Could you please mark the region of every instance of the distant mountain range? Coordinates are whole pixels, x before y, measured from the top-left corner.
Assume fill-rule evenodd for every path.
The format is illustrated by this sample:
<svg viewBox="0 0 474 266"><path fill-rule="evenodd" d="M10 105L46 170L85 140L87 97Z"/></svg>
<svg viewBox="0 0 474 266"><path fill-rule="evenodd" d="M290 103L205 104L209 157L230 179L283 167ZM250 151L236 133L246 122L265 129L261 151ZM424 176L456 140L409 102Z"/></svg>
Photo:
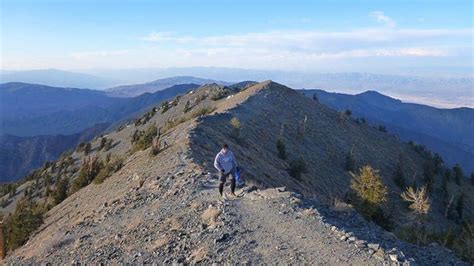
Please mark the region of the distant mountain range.
<svg viewBox="0 0 474 266"><path fill-rule="evenodd" d="M93 75L67 71L54 69L44 69L40 70L12 71L0 70L0 83L14 82L18 82L40 84L51 86L63 87L86 88L101 89L119 84L119 82L113 79L104 78Z"/></svg>
<svg viewBox="0 0 474 266"><path fill-rule="evenodd" d="M83 89L60 88L34 84L15 83L0 84L0 98L2 102L0 106L0 182L14 181L27 173L31 170L40 166L47 160L54 160L64 151L74 147L80 142L90 139L123 120L135 117L140 113L165 100L199 87L195 84L181 84L153 93L145 93L139 96L131 98L117 98L108 96L105 92Z"/></svg>
<svg viewBox="0 0 474 266"><path fill-rule="evenodd" d="M44 135L29 137L20 137L9 135L0 136L0 182L12 182L27 174L33 169L40 167L47 161L55 160L65 151L74 147L81 142L88 142L110 126L110 124L99 124L74 135Z"/></svg>
<svg viewBox="0 0 474 266"><path fill-rule="evenodd" d="M122 98L110 97L103 91L52 87L34 84L15 83L0 84L0 97L2 101L0 118L1 122L0 134L7 134L19 136L53 135L60 134L74 134L100 123L112 123L141 111L151 105L156 104L168 98L198 87L196 84L186 84L174 85L167 89L153 93L146 93L133 98Z"/></svg>
<svg viewBox="0 0 474 266"><path fill-rule="evenodd" d="M140 95L144 93L153 93L170 87L177 84L194 84L201 85L214 83L222 85L229 85L229 82L219 81L215 80L198 78L190 76L178 76L169 78L159 79L154 81L141 84L129 85L120 86L111 88L106 90L108 95L114 97L134 97Z"/></svg>
<svg viewBox="0 0 474 266"><path fill-rule="evenodd" d="M407 141L412 140L418 143L426 145L431 150L440 154L448 165L452 165L456 163L460 163L466 172L474 171L474 109L468 108L442 109L432 107L418 104L406 103L379 93L374 91L369 91L359 94L353 95L338 93L331 93L321 90L301 90L302 93L309 97L317 96L320 102L333 108L340 111L351 110L353 117L364 117L369 123L385 125L390 132L398 134L402 139Z"/></svg>

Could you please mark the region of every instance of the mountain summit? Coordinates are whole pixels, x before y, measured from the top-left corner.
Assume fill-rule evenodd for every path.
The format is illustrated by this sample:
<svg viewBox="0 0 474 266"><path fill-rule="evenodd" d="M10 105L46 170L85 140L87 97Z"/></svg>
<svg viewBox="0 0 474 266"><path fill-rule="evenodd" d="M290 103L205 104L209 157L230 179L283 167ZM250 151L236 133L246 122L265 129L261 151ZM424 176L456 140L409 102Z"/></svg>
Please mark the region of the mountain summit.
<svg viewBox="0 0 474 266"><path fill-rule="evenodd" d="M403 156L403 169L416 184L422 184L421 172L425 158L409 145L401 142L394 136L357 122L280 84L268 81L231 88L215 84L205 85L153 108L133 123L124 125L91 143L86 154L82 147L58 161L39 170L19 187L17 194L28 188L30 197L41 202L52 202L43 192L53 184L45 176L58 175L70 181L70 196L47 212L45 222L30 238L26 244L10 254L6 263L50 262L54 264L73 263L214 263L276 263L378 264L387 261L427 264L434 263L461 263L452 253L439 246L420 247L403 242L373 223L365 221L344 199L350 192L351 176L345 168L347 154L351 154L357 167L369 164L380 171L381 180L390 192L387 200L391 203L382 210L390 218L392 228L401 226L409 210L401 203L400 190L391 177L396 170L396 162ZM218 180L212 165L214 157L224 141L232 149L242 169L246 185L238 191L239 196L227 201L219 200L217 190ZM440 228L452 223L443 216L440 200L434 196L429 225L433 228ZM472 191L466 190L465 215L472 215ZM104 138L109 147L103 147Z"/></svg>

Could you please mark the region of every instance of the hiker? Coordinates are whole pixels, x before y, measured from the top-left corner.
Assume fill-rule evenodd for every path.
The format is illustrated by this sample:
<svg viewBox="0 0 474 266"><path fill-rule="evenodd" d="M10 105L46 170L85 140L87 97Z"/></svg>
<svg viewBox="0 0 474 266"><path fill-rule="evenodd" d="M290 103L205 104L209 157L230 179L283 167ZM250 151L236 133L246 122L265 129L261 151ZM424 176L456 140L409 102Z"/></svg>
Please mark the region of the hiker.
<svg viewBox="0 0 474 266"><path fill-rule="evenodd" d="M214 162L214 166L220 173L220 177L219 192L221 197L224 197L223 194L224 185L228 176L230 175L231 187L231 195L235 197L235 187L236 185L235 174L237 166L237 163L233 153L229 149L228 144L223 144L220 152L216 156Z"/></svg>

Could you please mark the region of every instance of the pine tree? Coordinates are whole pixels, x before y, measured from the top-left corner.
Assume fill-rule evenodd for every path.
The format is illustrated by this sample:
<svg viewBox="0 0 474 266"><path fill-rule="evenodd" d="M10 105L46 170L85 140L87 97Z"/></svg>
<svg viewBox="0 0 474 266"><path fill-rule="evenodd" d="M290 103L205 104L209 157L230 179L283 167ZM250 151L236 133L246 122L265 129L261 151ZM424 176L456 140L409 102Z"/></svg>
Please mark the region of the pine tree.
<svg viewBox="0 0 474 266"><path fill-rule="evenodd" d="M406 185L405 178L405 173L404 173L402 164L401 160L400 160L397 165L396 168L393 178L396 185L401 189L405 189Z"/></svg>
<svg viewBox="0 0 474 266"><path fill-rule="evenodd" d="M9 216L7 218L5 223L6 225L6 239L7 249L12 250L24 244L27 240L31 233L35 231L43 222L43 216L44 210L39 207L38 204L31 200L24 198L18 202L14 212Z"/></svg>
<svg viewBox="0 0 474 266"><path fill-rule="evenodd" d="M354 172L356 168L356 161L354 156L353 153L352 148L351 151L346 154L345 170L349 172Z"/></svg>
<svg viewBox="0 0 474 266"><path fill-rule="evenodd" d="M457 185L461 185L461 180L462 180L464 176L461 166L458 164L457 164L453 167L454 177L455 182Z"/></svg>
<svg viewBox="0 0 474 266"><path fill-rule="evenodd" d="M67 178L61 178L56 184L56 186L53 195L54 203L57 204L61 203L64 199L66 199L68 194L69 182Z"/></svg>
<svg viewBox="0 0 474 266"><path fill-rule="evenodd" d="M285 160L287 157L285 144L282 138L278 138L276 144L277 149L278 151L278 155L281 159Z"/></svg>
<svg viewBox="0 0 474 266"><path fill-rule="evenodd" d="M433 187L435 174L434 166L430 160L429 160L425 162L423 166L423 176L424 182L429 193L430 192L431 192Z"/></svg>
<svg viewBox="0 0 474 266"><path fill-rule="evenodd" d="M362 214L368 218L372 218L377 211L383 203L387 201L387 194L388 192L386 187L383 183L378 171L367 165L359 169L359 173L357 174L351 173L352 177L351 185L351 189L355 192L356 196L356 206Z"/></svg>

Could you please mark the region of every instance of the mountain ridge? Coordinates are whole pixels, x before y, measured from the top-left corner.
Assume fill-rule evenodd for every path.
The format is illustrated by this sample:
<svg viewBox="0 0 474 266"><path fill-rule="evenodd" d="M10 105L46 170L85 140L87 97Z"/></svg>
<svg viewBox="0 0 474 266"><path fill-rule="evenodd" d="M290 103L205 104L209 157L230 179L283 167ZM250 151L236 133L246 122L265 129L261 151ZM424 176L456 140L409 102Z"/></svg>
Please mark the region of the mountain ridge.
<svg viewBox="0 0 474 266"><path fill-rule="evenodd" d="M407 144L402 143L394 136L357 123L351 119L342 119L338 112L302 96L296 91L272 82L262 82L232 94L220 85L206 85L173 100L176 104L167 109L158 109L144 124L130 125L107 135L116 144L107 152L97 150L101 140L92 141L92 153L85 157L80 150L70 155L74 163L61 170L65 177L77 178L78 166L93 156L104 160L108 153L124 157L124 166L101 184L91 184L77 191L49 212L45 223L30 239L27 244L10 254L7 262L27 262L38 261L55 263L74 262L95 263L107 261L145 263L158 260L167 263L201 263L247 261L265 263L302 263L317 260L331 264L344 263L378 264L390 260L396 254L395 261L409 261L413 258L418 263L462 263L447 251L436 247L417 247L402 242L370 223L365 222L351 210L337 214L321 204L310 206L307 200L317 195L319 202L328 202L343 195L350 185L350 178L343 165L345 156L353 144L358 165L368 163L381 170L383 181L394 194L400 192L391 178L395 159L402 153L407 157L405 170L410 174L419 171L424 158ZM218 201L216 188L217 180L213 172L212 160L223 141L229 144L241 166L248 186L242 190L243 197L224 203ZM151 128L160 128L160 150L153 156L151 147L136 149L131 137L137 132ZM298 156L303 156L308 168L299 178L290 176L286 168ZM445 219L440 212L439 199L434 196L430 224L434 226ZM279 157L274 144L279 136L284 139L289 157L286 161ZM404 213L398 194L389 196L397 207L389 206L387 210ZM466 215L472 215L472 193L465 189ZM371 249L368 244L379 240L383 255L373 255L380 248ZM228 122L233 118L240 120L240 127L233 126ZM291 247L297 246L301 253L295 257ZM303 238L291 228L298 228L297 232L308 232ZM301 137L301 124L303 120L306 128ZM282 123L286 125L281 135L279 134ZM265 237L272 232L278 237ZM47 173L53 170L45 167ZM322 221L332 220L331 224Z"/></svg>

